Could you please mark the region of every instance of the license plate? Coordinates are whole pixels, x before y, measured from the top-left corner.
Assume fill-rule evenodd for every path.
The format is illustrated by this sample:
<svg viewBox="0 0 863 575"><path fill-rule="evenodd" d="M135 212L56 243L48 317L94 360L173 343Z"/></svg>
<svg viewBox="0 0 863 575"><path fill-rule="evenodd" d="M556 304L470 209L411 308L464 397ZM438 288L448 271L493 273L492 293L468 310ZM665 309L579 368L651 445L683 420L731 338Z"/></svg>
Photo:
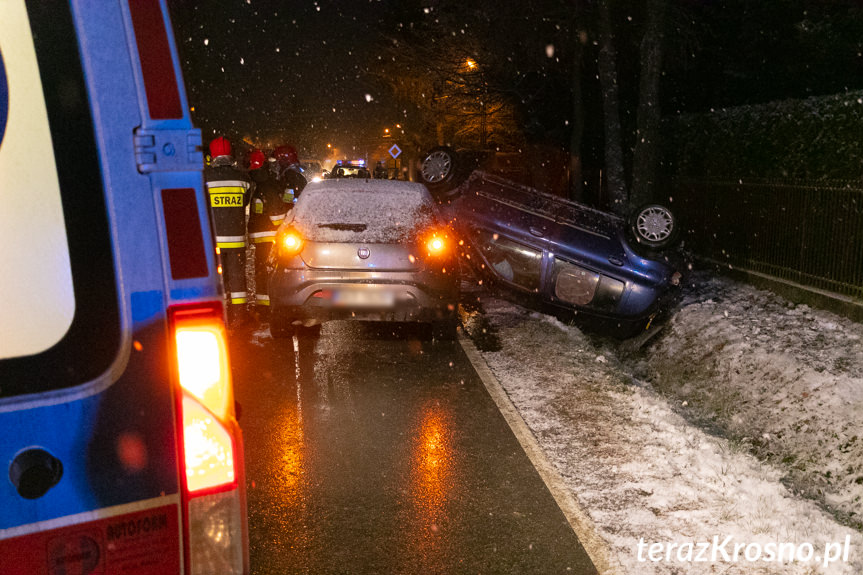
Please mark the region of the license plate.
<svg viewBox="0 0 863 575"><path fill-rule="evenodd" d="M383 289L343 289L334 292L333 297L333 301L335 305L350 307L393 307L395 302L394 292Z"/></svg>

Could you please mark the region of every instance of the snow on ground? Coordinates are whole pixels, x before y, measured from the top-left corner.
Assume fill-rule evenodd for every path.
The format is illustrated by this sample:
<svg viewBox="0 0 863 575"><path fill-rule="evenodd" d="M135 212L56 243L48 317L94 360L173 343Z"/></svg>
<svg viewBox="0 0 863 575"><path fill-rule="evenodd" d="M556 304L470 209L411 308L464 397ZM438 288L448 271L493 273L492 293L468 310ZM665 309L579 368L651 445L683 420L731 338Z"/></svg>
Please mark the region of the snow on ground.
<svg viewBox="0 0 863 575"><path fill-rule="evenodd" d="M859 529L863 430L861 326L831 314L791 304L774 295L728 280L695 273L676 312L657 339L639 354L625 353L618 343L590 336L553 318L483 295L484 315L467 322L464 329L475 339L487 323L500 342L500 350L481 353L568 488L594 523L625 574L817 574L863 573L863 539Z"/></svg>
<svg viewBox="0 0 863 575"><path fill-rule="evenodd" d="M758 456L782 468L792 488L820 501L847 523L863 529L863 363L863 325L835 315L791 303L770 293L718 278L699 277L700 288L687 290L682 307L670 323L670 330L647 354L636 372L665 394L686 402L693 419L720 426L722 433L745 445Z"/></svg>

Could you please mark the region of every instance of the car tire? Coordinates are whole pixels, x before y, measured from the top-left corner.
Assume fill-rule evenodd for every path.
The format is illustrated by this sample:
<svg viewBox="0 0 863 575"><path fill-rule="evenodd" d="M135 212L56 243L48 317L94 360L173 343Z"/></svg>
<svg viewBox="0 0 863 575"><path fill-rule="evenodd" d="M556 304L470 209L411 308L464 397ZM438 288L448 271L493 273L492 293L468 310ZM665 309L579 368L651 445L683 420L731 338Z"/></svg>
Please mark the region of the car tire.
<svg viewBox="0 0 863 575"><path fill-rule="evenodd" d="M292 337L295 333L296 329L291 320L280 314L273 311L270 316L269 325L271 337L274 339L283 339Z"/></svg>
<svg viewBox="0 0 863 575"><path fill-rule="evenodd" d="M458 155L452 148L445 146L438 146L429 150L423 157L420 163L420 178L435 198L439 199L458 185L456 174L459 164Z"/></svg>
<svg viewBox="0 0 863 575"><path fill-rule="evenodd" d="M671 246L677 239L679 228L677 219L670 209L660 204L646 204L635 210L629 218L629 229L634 239L637 243L650 248L659 249Z"/></svg>

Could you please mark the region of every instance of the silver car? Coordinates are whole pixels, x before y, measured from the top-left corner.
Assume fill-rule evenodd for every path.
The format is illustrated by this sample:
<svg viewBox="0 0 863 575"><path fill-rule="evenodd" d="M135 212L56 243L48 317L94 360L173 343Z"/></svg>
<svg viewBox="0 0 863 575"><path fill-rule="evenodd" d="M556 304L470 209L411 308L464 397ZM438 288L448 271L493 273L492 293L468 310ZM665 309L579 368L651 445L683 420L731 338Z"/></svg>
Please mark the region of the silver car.
<svg viewBox="0 0 863 575"><path fill-rule="evenodd" d="M270 261L269 291L271 306L270 331L274 338L291 336L299 326L313 326L329 320L363 320L431 323L438 333L454 334L459 279L456 241L427 189L422 184L387 180L334 179L308 184L279 230Z"/></svg>

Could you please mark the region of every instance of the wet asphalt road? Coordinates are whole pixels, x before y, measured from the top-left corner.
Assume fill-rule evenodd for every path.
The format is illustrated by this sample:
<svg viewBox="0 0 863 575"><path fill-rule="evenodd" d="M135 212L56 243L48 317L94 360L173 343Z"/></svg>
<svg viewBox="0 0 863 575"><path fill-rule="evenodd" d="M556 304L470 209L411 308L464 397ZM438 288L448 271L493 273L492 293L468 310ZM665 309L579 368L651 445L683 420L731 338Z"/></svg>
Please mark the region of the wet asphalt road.
<svg viewBox="0 0 863 575"><path fill-rule="evenodd" d="M596 572L565 519L472 368L457 341L431 341L422 329L391 325L338 322L324 325L320 335L273 341L266 330L237 334L232 343L235 391L242 408L247 479L251 565L253 574L300 573L329 574L443 574L456 573L515 574L592 573Z"/></svg>

